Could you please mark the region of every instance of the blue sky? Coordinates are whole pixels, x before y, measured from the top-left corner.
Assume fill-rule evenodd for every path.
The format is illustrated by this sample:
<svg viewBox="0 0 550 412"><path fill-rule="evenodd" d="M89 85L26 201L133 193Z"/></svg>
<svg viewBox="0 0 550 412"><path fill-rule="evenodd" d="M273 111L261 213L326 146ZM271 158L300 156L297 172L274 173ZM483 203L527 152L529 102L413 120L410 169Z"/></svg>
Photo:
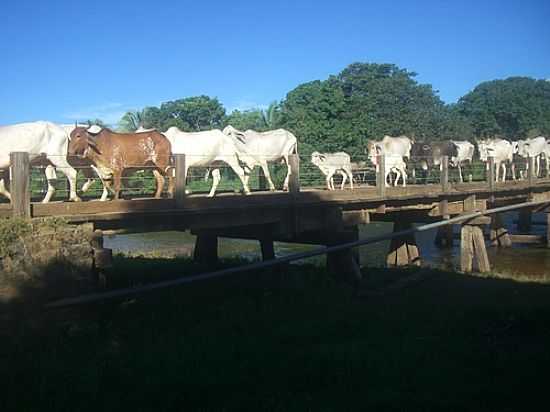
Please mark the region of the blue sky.
<svg viewBox="0 0 550 412"><path fill-rule="evenodd" d="M550 0L489 1L371 1L350 0L328 1L138 1L19 1L2 2L0 32L0 124L37 120L64 122L99 117L114 124L125 111L174 99L202 94L218 97L227 109L260 107L281 99L299 83L328 77L354 62L394 63L417 73L419 82L432 84L445 102L453 102L483 81L519 75L550 79Z"/></svg>

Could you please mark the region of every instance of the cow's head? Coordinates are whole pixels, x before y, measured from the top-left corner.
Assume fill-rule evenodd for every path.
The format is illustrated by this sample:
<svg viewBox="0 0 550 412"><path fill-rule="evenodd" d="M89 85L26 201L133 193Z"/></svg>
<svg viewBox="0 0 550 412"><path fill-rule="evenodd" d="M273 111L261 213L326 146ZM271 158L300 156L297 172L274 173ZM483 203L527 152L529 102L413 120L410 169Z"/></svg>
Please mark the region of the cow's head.
<svg viewBox="0 0 550 412"><path fill-rule="evenodd" d="M324 162L326 160L326 156L316 151L311 154L311 163L317 166Z"/></svg>
<svg viewBox="0 0 550 412"><path fill-rule="evenodd" d="M246 138L245 133L242 132L230 125L227 125L222 131L224 134L238 140L243 143L246 143Z"/></svg>
<svg viewBox="0 0 550 412"><path fill-rule="evenodd" d="M99 153L99 150L95 141L94 137L95 135L94 130L90 131L90 129L85 127L77 127L70 133L70 138L68 150L68 154L72 156L87 157L90 149L95 151L95 152Z"/></svg>
<svg viewBox="0 0 550 412"><path fill-rule="evenodd" d="M382 154L382 147L376 142L372 141L367 143L367 150L368 156L370 161L375 165L377 164L378 156Z"/></svg>

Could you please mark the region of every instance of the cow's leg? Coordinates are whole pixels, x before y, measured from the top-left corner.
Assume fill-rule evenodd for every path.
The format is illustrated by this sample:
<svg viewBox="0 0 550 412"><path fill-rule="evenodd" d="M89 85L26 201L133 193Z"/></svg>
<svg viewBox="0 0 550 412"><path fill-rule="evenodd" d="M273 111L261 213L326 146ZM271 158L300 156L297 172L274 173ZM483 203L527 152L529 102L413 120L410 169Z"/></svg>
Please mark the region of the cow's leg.
<svg viewBox="0 0 550 412"><path fill-rule="evenodd" d="M513 161L511 164L511 170L512 178L515 182L517 176L516 175L516 171L515 164Z"/></svg>
<svg viewBox="0 0 550 412"><path fill-rule="evenodd" d="M260 166L267 181L269 186L269 190L271 191L275 191L276 189L274 184L271 178L268 165L266 161L261 161L260 164Z"/></svg>
<svg viewBox="0 0 550 412"><path fill-rule="evenodd" d="M217 168L212 170L211 175L212 173L213 183L211 189L208 195L208 197L213 197L215 194L218 185L221 180L221 175L220 170ZM245 181L246 179L247 175L246 177L245 175Z"/></svg>
<svg viewBox="0 0 550 412"><path fill-rule="evenodd" d="M157 183L156 193L155 194L155 198L160 198L164 187L165 179L164 177L158 170L154 169L153 172L155 178Z"/></svg>
<svg viewBox="0 0 550 412"><path fill-rule="evenodd" d="M66 157L52 156L48 156L48 158L58 170L62 172L67 178L69 182L69 187L70 191L69 200L74 201L81 201L77 194L77 186L76 182L77 176L77 171L67 162Z"/></svg>
<svg viewBox="0 0 550 412"><path fill-rule="evenodd" d="M116 200L120 199L121 185L122 175L122 171L114 170L112 175L113 183L114 199Z"/></svg>
<svg viewBox="0 0 550 412"><path fill-rule="evenodd" d="M385 185L386 187L390 187L391 183L392 182L388 183L388 176L392 175L391 174L389 169L388 171L387 168L385 172L385 177L384 182L385 180Z"/></svg>
<svg viewBox="0 0 550 412"><path fill-rule="evenodd" d="M462 183L463 183L463 178L461 164L459 161L457 164L459 175L459 182Z"/></svg>
<svg viewBox="0 0 550 412"><path fill-rule="evenodd" d="M243 190L245 194L250 194L250 190L248 184L248 180L246 179L246 175L243 169L239 164L238 160L236 156L232 156L224 159L225 162L229 164L229 165L237 175L241 181L243 185Z"/></svg>
<svg viewBox="0 0 550 412"><path fill-rule="evenodd" d="M333 187L333 175L329 170L326 175L326 182L327 188L329 191L334 190Z"/></svg>
<svg viewBox="0 0 550 412"><path fill-rule="evenodd" d="M353 190L353 174L351 168L352 167L345 167L344 170L347 174L350 181L350 189Z"/></svg>
<svg viewBox="0 0 550 412"><path fill-rule="evenodd" d="M392 170L395 174L396 172L396 177L393 183L394 188L398 183L401 177L400 171L398 169L394 168L392 168Z"/></svg>
<svg viewBox="0 0 550 412"><path fill-rule="evenodd" d="M42 199L42 203L48 203L51 199L53 196L55 192L55 187L54 187L52 182L56 180L57 177L56 174L54 166L48 165L45 170L45 174L47 182L47 186L48 186L47 192L43 200Z"/></svg>
<svg viewBox="0 0 550 412"><path fill-rule="evenodd" d="M81 189L82 192L87 192L90 187L93 183L94 180L92 178L88 178L84 184L83 185Z"/></svg>
<svg viewBox="0 0 550 412"><path fill-rule="evenodd" d="M4 178L0 178L0 194L4 196L9 200L11 201L11 195L5 186L5 180Z"/></svg>
<svg viewBox="0 0 550 412"><path fill-rule="evenodd" d="M406 171L404 167L401 167L400 172L401 172L401 176L403 180L403 182L402 186L405 187L406 187L406 183L407 177Z"/></svg>
<svg viewBox="0 0 550 412"><path fill-rule="evenodd" d="M286 156L283 156L284 162L286 163L287 167L287 174L284 181L283 188L284 191L288 191L289 189L289 179L292 172L290 164L288 155L284 155Z"/></svg>
<svg viewBox="0 0 550 412"><path fill-rule="evenodd" d="M502 169L502 182L505 182L506 178L506 165L504 161L501 165Z"/></svg>
<svg viewBox="0 0 550 412"><path fill-rule="evenodd" d="M340 170L339 173L342 177L341 190L344 190L345 183L347 180L347 174L342 170Z"/></svg>

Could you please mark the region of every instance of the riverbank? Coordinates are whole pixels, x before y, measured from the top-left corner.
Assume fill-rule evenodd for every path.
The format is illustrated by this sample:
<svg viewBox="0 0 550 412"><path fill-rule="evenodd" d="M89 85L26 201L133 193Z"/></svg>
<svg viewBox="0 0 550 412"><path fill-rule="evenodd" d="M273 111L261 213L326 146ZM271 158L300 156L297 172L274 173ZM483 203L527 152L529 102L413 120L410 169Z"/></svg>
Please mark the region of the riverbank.
<svg viewBox="0 0 550 412"><path fill-rule="evenodd" d="M550 366L550 328L550 285L480 277L426 269L406 271L365 270L366 279L358 293L346 285L336 283L327 271L312 265L291 265L281 277L270 271L210 281L150 294L136 299L43 313L34 320L22 320L3 329L1 341L3 394L0 401L2 411L45 410L212 410L328 410L509 410L528 409L545 400L546 383L543 374ZM139 258L116 256L108 287L125 287L205 270L188 259ZM386 287L397 279L414 275L416 280L401 288ZM221 266L243 263L234 260L221 262Z"/></svg>

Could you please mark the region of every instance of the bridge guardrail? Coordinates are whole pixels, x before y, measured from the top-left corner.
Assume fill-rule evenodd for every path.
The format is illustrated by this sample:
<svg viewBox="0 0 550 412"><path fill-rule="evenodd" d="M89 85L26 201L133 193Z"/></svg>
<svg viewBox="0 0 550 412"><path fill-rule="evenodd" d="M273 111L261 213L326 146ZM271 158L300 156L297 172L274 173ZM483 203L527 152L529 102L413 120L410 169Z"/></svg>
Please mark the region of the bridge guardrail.
<svg viewBox="0 0 550 412"><path fill-rule="evenodd" d="M506 173L506 181L512 180L514 175L533 186L541 176L549 176L548 158L536 162L534 158L515 158L515 171L508 165L500 166L490 157L486 163L476 160L469 164L463 166L460 174L449 158L443 157L440 165L426 169L424 163L429 163L429 158L423 159L407 160L406 164L407 184L435 183L440 185L443 193L455 189L464 190L464 185L470 182L486 182L488 189L492 191L502 184L502 174ZM10 174L12 198L12 214L16 216L30 216L30 201L39 201L48 194L48 184L56 189L57 198L68 198L70 190L67 180L58 176L57 180L50 179L51 168L40 162L36 165L37 154L17 152L10 155L11 161ZM395 163L383 155L378 156L375 166L366 155L352 157L352 169L355 188L376 187L375 193L379 197L384 197L394 184L397 176ZM207 193L211 184L205 181L206 175L212 176L213 168L199 167L191 167L184 173L186 162L197 164L192 155L175 155L172 175L175 179L177 204L182 207L188 189L193 193ZM292 194L302 190L323 189L327 186L326 178L318 167L312 163L310 155L291 155L289 159L293 172L289 177L289 187ZM150 196L155 190L156 185L151 166L136 165L136 174L122 176L123 185L128 196ZM222 177L218 191L239 191L242 187L242 183L230 166L224 162L216 165ZM269 190L266 177L258 166L248 175L248 183L252 191ZM271 163L269 167L270 175L277 190L282 189L287 172L286 165ZM79 190L86 181L85 173L92 171L90 165L81 164L71 166L78 171L77 185ZM91 185L88 198L98 198L103 191L103 186L97 177ZM334 176L335 186L341 185L342 176L336 172ZM166 196L169 186L166 178L162 192ZM57 171L65 174L67 167L55 167ZM459 182L462 174L464 183ZM345 190L349 190L348 182ZM45 156L37 158L44 160Z"/></svg>

